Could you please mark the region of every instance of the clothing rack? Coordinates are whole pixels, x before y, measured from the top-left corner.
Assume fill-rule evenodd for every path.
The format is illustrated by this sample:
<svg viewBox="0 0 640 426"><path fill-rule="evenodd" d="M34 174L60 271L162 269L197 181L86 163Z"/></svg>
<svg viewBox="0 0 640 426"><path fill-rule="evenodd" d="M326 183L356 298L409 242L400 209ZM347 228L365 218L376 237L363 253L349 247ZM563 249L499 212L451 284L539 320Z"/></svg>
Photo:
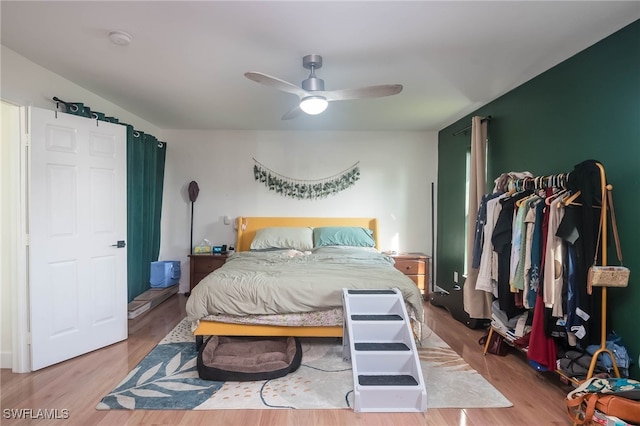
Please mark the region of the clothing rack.
<svg viewBox="0 0 640 426"><path fill-rule="evenodd" d="M621 377L619 371L614 355L606 346L606 338L607 332L606 328L607 318L607 286L601 287L601 330L600 347L593 353L586 380L590 379L594 373L598 358L601 353L608 353L611 359L614 372L616 377ZM595 164L598 168L600 173L601 201L599 208L601 209L600 214L601 241L600 245L602 266L607 266L607 201L608 191L612 191L613 187L611 184L607 184L604 166L597 161ZM557 175L518 179L515 183L515 190L523 190L544 189L547 187L555 187L561 189L567 189L567 184L570 172ZM563 206L574 205L581 205L575 201L580 195L580 191L576 191L563 202Z"/></svg>
<svg viewBox="0 0 640 426"><path fill-rule="evenodd" d="M594 352L587 375L586 380L590 379L593 375L598 357L602 353L608 353L610 357L615 375L619 379L621 376L613 352L606 347L606 341L607 293L607 287L603 285L601 296L601 333L600 348ZM604 166L598 162L596 164L600 171L601 195L601 213L600 217L601 235L601 259L603 267L607 265L607 206L607 192L613 189L612 184L607 184Z"/></svg>
<svg viewBox="0 0 640 426"><path fill-rule="evenodd" d="M548 188L567 189L567 185L570 174L570 172L566 173L562 173L553 175L527 177L515 179L509 179L507 182L507 186L504 190L512 193L529 190L543 190Z"/></svg>
<svg viewBox="0 0 640 426"><path fill-rule="evenodd" d="M498 189L509 194L525 191L543 190L549 188L554 188L567 191L570 172L553 175L529 177L514 179L509 179L504 182L504 187ZM585 381L592 378L594 373L599 354L606 353L610 356L615 376L621 377L614 355L611 350L606 347L607 326L607 286L602 286L601 291L601 326L600 347L593 353ZM601 201L600 206L593 206L600 209L600 225L601 231L600 238L601 262L602 266L607 266L607 202L608 192L612 191L613 186L607 183L604 166L600 162L595 162L600 174L600 185ZM576 191L566 198L558 207L573 205L583 205L575 201L581 196L581 191ZM488 340L484 352L487 353ZM564 374L558 371L563 377Z"/></svg>

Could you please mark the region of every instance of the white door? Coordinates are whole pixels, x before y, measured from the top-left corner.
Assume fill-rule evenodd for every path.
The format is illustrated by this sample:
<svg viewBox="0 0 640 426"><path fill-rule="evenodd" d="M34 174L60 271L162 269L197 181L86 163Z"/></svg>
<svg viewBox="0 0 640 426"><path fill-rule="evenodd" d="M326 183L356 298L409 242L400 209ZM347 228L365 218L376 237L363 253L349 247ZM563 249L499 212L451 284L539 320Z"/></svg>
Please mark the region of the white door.
<svg viewBox="0 0 640 426"><path fill-rule="evenodd" d="M126 238L126 130L124 126L32 107L30 113L31 153L29 203L29 279L32 370L36 370L94 350L127 338L127 248L122 246Z"/></svg>

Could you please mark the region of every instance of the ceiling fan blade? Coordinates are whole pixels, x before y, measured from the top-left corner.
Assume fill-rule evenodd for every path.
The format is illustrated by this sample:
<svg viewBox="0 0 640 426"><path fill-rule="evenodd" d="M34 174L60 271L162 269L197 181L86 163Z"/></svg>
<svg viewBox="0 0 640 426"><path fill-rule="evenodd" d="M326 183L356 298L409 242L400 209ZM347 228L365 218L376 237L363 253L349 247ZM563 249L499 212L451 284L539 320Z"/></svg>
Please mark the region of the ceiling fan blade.
<svg viewBox="0 0 640 426"><path fill-rule="evenodd" d="M354 89L346 89L330 91L318 92L319 95L325 96L328 101L334 101L351 100L367 98L372 98L389 96L397 94L401 92L404 87L398 83L393 85L387 85L371 86Z"/></svg>
<svg viewBox="0 0 640 426"><path fill-rule="evenodd" d="M300 115L300 114L302 111L299 106L299 105L289 111L283 115L281 119L283 120L287 120L295 118Z"/></svg>
<svg viewBox="0 0 640 426"><path fill-rule="evenodd" d="M309 94L303 89L295 85L280 79L262 73L256 72L247 72L243 75L247 78L258 83L274 88L278 90L296 95L301 99Z"/></svg>

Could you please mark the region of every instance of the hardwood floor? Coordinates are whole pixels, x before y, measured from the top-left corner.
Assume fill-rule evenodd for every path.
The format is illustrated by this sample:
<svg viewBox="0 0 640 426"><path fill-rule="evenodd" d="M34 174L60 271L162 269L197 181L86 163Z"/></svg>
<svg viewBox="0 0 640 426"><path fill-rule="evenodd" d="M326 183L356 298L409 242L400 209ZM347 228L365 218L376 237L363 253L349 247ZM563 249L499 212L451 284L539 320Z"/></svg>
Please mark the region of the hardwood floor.
<svg viewBox="0 0 640 426"><path fill-rule="evenodd" d="M356 413L351 410L289 410L131 411L120 410L96 411L95 406L185 315L185 296L175 295L141 318L129 321L129 338L125 341L30 374L15 374L5 368L1 372L0 393L1 425L51 424L96 425L275 425L364 425L368 426L389 425L571 425L565 410L564 398L571 388L561 383L554 373L538 373L529 366L524 356L514 351L504 357L482 354L482 348L477 342L484 332L469 329L455 319L445 310L425 303L426 324L511 401L514 407L495 409L428 409L426 413ZM34 415L38 409L56 410L61 418L68 409L68 420L19 420L7 418L11 409L33 409Z"/></svg>

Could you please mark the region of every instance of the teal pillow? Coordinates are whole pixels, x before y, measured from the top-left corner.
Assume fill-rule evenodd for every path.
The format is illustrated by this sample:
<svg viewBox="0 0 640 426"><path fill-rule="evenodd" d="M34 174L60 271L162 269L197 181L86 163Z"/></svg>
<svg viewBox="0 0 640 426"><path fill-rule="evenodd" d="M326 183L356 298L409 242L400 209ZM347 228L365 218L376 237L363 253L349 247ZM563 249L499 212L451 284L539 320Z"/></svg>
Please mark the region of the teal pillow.
<svg viewBox="0 0 640 426"><path fill-rule="evenodd" d="M360 227L337 226L335 227L322 227L314 228L313 233L314 247L329 246L344 246L367 247L375 247L375 241L373 238L373 232L372 230Z"/></svg>

